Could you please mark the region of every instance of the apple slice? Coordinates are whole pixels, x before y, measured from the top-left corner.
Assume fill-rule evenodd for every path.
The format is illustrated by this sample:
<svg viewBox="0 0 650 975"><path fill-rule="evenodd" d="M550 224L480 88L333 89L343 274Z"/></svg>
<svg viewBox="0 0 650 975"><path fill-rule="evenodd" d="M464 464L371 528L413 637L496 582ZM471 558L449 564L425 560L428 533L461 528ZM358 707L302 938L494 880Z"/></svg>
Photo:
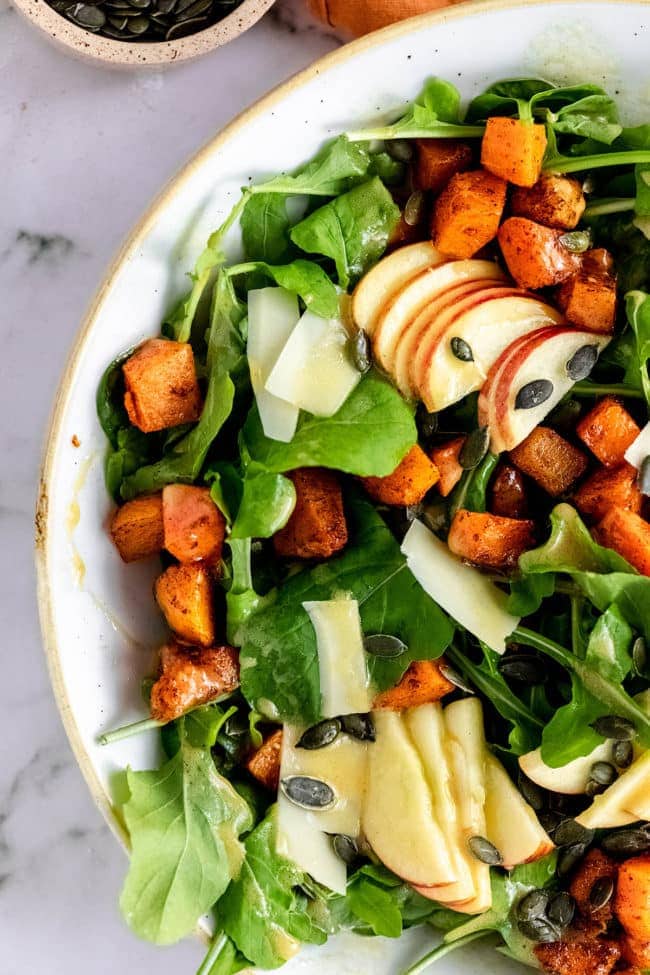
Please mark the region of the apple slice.
<svg viewBox="0 0 650 975"><path fill-rule="evenodd" d="M472 865L458 816L458 807L455 799L450 767L447 756L448 744L442 708L438 702L405 711L404 719L412 740L420 756L433 799L435 815L443 834L458 881L443 888L432 888L449 901L471 900L476 894L472 877Z"/></svg>
<svg viewBox="0 0 650 975"><path fill-rule="evenodd" d="M569 391L578 378L585 378L589 371L570 370L578 361L579 353L584 363L583 349L591 348L597 356L609 342L608 337L575 329L552 326L540 329L522 337L509 346L491 368L479 398L479 424L490 427L492 453L498 453L512 449L524 440Z"/></svg>
<svg viewBox="0 0 650 975"><path fill-rule="evenodd" d="M531 862L545 856L554 849L554 844L539 822L535 812L520 793L499 761L488 752L486 760L486 805L487 839L501 852L504 868L510 869L519 864Z"/></svg>
<svg viewBox="0 0 650 975"><path fill-rule="evenodd" d="M374 334L377 317L383 308L406 283L425 268L435 266L448 260L436 250L431 241L425 241L402 247L382 259L361 279L352 296L352 316L356 325L370 336Z"/></svg>
<svg viewBox="0 0 650 975"><path fill-rule="evenodd" d="M415 316L442 292L463 282L474 279L496 279L505 276L494 262L471 260L452 261L422 270L403 287L384 307L383 311L378 315L373 336L373 346L375 357L381 366L390 374L398 340L406 327Z"/></svg>
<svg viewBox="0 0 650 975"><path fill-rule="evenodd" d="M443 713L448 743L448 755L451 766L462 836L467 845L473 836L486 837L487 825L485 808L486 798L486 769L487 747L484 734L482 705L478 698L472 697L454 702L446 707ZM473 856L469 862L476 894L471 900L463 904L451 902L456 909L462 912L475 914L484 912L491 907L492 899L489 866Z"/></svg>
<svg viewBox="0 0 650 975"><path fill-rule="evenodd" d="M650 750L639 758L608 788L600 795L596 796L591 806L576 818L577 822L589 829L613 828L641 820L645 820L650 813L650 801L648 797L648 782L650 778Z"/></svg>
<svg viewBox="0 0 650 975"><path fill-rule="evenodd" d="M429 340L427 335L427 346L420 358L421 366L419 393L428 409L437 412L457 402L469 393L480 389L490 368L509 345L519 338L545 326L562 323L562 316L549 305L518 289L502 288L487 294L473 307L459 315L446 327Z"/></svg>
<svg viewBox="0 0 650 975"><path fill-rule="evenodd" d="M596 747L589 755L576 758L576 759L556 768L547 765L543 760L541 754L541 747L519 757L519 766L528 778L540 787L550 791L566 795L577 795L584 794L593 764L598 761L609 761L611 754L611 744L606 742Z"/></svg>
<svg viewBox="0 0 650 975"><path fill-rule="evenodd" d="M380 860L397 875L415 885L428 886L455 883L457 879L445 838L435 816L431 794L420 759L399 712L382 710L373 712L377 740L368 749L368 776L362 816L362 829L370 845Z"/></svg>

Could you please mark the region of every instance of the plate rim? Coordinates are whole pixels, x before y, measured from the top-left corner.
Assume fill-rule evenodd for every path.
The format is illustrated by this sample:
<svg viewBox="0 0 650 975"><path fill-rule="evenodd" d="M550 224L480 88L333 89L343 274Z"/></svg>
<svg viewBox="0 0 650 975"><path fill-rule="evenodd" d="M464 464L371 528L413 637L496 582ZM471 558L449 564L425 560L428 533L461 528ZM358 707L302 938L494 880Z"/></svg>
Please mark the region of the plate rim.
<svg viewBox="0 0 650 975"><path fill-rule="evenodd" d="M650 0L468 0L451 6L400 21L345 44L323 56L272 89L239 113L195 152L162 187L114 254L74 336L57 388L46 426L41 458L35 519L35 554L38 610L42 642L55 701L72 751L93 800L123 848L129 849L128 834L108 791L101 782L83 742L65 687L56 632L49 580L50 564L49 485L61 435L61 426L82 357L106 296L123 265L136 250L155 223L168 201L202 164L206 157L227 143L242 128L269 110L291 92L302 87L323 72L353 59L359 54L392 39L417 32L421 29L498 11L572 4L588 7L625 5L649 8Z"/></svg>

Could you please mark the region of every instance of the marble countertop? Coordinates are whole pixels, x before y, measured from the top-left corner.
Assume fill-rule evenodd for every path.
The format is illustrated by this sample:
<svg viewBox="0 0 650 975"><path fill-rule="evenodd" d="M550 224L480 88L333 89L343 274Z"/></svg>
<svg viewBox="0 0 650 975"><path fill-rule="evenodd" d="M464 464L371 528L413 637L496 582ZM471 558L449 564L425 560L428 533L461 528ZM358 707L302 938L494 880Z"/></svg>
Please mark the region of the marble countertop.
<svg viewBox="0 0 650 975"><path fill-rule="evenodd" d="M51 402L74 335L92 295L118 245L160 188L202 144L244 107L339 43L300 14L300 0L280 0L268 15L240 39L201 60L163 72L110 71L75 60L55 49L5 1L0 0L0 149L2 176L0 218L0 328L4 353L0 362L0 443L5 460L0 481L1 595L5 668L0 695L0 970L6 975L35 970L50 975L115 975L155 971L159 975L191 975L201 961L202 947L192 940L163 951L137 941L122 924L116 902L126 866L125 857L93 804L69 748L52 698L38 627L33 564L33 513L41 448Z"/></svg>

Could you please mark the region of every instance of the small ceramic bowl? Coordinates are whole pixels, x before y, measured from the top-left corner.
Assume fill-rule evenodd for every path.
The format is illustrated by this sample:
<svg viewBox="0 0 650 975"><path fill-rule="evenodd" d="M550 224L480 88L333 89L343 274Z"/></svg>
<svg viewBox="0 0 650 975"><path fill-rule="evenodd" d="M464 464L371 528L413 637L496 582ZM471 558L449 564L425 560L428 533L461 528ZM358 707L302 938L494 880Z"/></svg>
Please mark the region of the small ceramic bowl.
<svg viewBox="0 0 650 975"><path fill-rule="evenodd" d="M196 58L224 45L246 31L270 8L275 0L245 0L234 10L219 22L196 33L169 42L131 42L111 39L88 31L76 25L50 7L46 0L13 0L17 9L52 40L70 53L112 67L160 67Z"/></svg>

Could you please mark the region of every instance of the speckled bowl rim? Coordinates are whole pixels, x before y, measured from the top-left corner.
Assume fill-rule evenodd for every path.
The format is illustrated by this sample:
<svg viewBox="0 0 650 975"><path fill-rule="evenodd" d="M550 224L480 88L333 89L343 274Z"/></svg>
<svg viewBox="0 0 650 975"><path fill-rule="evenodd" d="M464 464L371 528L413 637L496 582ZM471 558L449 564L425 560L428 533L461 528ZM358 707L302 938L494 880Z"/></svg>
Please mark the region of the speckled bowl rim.
<svg viewBox="0 0 650 975"><path fill-rule="evenodd" d="M18 11L51 40L69 52L90 60L98 61L109 67L160 67L184 62L198 57L226 44L242 34L255 24L276 0L243 0L241 5L216 24L196 33L174 41L155 43L134 42L130 43L102 37L77 26L51 8L45 0L12 0Z"/></svg>
<svg viewBox="0 0 650 975"><path fill-rule="evenodd" d="M466 3L396 23L359 39L325 56L273 90L240 114L204 146L168 183L133 230L114 259L86 315L74 341L55 399L45 440L35 521L35 536L38 606L43 643L55 699L73 752L93 798L113 832L124 845L128 847L128 837L117 813L85 750L65 688L56 633L51 593L48 578L52 560L50 552L51 538L48 510L49 483L52 476L55 456L62 442L62 424L86 344L91 334L103 302L121 266L133 256L170 198L203 162L206 156L225 144L243 127L270 110L287 95L331 68L353 60L359 54L390 39L416 32L421 28L469 18L474 15L533 6L561 6L566 0L483 0L477 3ZM585 6L615 6L623 0L572 0ZM650 0L624 0L629 6L650 7Z"/></svg>

